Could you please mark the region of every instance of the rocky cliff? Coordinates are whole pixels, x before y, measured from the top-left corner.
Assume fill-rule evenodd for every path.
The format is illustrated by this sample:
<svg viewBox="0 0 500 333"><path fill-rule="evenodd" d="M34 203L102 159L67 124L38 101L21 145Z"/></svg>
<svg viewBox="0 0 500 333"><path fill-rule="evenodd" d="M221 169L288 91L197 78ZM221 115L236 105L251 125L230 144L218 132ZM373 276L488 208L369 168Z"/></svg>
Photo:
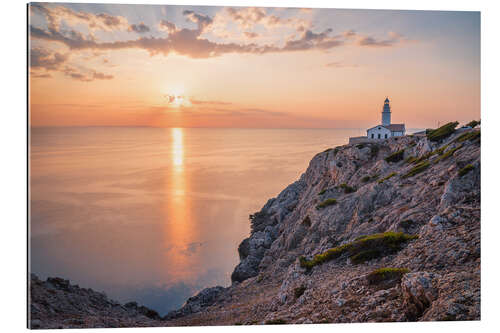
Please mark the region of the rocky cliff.
<svg viewBox="0 0 500 333"><path fill-rule="evenodd" d="M406 136L373 143L340 146L317 154L299 180L287 187L275 198L269 200L259 212L251 215L251 234L238 247L240 261L231 276L232 284L229 288L217 287L206 289L186 302L184 307L155 322L153 326L304 323L330 323L384 321L480 320L480 131L473 129L455 130L451 129L422 136Z"/></svg>

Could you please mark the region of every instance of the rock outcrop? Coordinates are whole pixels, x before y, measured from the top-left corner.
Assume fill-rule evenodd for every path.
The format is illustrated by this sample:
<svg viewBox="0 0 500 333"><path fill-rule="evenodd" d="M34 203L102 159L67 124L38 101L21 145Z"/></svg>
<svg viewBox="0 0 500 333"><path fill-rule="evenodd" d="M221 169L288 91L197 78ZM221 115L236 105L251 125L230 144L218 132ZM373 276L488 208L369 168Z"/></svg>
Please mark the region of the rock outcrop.
<svg viewBox="0 0 500 333"><path fill-rule="evenodd" d="M240 261L231 276L232 284L229 288L216 287L204 290L187 301L184 307L169 314L161 324L166 326L295 323L330 323L388 321L480 320L480 131L460 129L436 142L423 137L406 136L373 143L340 146L317 154L311 161L305 173L276 197L268 201L260 211L251 215L251 234L238 247ZM137 310L137 315L147 322L148 317Z"/></svg>

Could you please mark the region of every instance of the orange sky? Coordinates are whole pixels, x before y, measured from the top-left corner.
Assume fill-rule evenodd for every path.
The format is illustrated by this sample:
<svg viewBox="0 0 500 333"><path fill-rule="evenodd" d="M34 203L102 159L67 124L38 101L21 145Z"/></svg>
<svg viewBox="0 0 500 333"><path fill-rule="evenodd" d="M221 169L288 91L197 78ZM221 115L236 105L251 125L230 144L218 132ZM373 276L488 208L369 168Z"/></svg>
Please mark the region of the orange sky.
<svg viewBox="0 0 500 333"><path fill-rule="evenodd" d="M479 12L432 12L313 9L251 8L75 4L35 4L30 9L30 113L32 126L154 126L177 127L337 127L364 128L378 123L385 95L391 99L393 122L405 122L407 128L431 127L440 122L455 120L466 122L480 116Z"/></svg>

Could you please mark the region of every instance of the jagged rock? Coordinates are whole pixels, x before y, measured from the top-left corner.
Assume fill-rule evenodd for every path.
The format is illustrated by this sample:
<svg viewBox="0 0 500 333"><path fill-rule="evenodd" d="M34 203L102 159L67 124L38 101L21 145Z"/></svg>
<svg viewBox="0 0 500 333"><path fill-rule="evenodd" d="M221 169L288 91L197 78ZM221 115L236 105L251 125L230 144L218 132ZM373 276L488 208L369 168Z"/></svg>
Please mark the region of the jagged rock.
<svg viewBox="0 0 500 333"><path fill-rule="evenodd" d="M220 295L220 294L226 289L220 286L213 287L204 289L196 295L189 298L186 303L181 309L172 311L168 313L165 317L166 320L182 317L191 314L196 313L209 306L215 303Z"/></svg>
<svg viewBox="0 0 500 333"><path fill-rule="evenodd" d="M416 272L414 273L409 273L404 276L401 283L403 294L404 304L406 308L407 314L410 320L415 320L422 315L425 310L430 307L432 302L437 299L438 291L435 286L437 283L434 279L439 279L440 275L428 272Z"/></svg>

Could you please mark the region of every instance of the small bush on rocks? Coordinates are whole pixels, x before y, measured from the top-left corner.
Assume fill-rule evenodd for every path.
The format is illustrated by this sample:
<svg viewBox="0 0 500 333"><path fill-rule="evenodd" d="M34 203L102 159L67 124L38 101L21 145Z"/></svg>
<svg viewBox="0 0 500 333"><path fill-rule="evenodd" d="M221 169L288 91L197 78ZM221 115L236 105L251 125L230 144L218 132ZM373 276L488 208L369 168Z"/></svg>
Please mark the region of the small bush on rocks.
<svg viewBox="0 0 500 333"><path fill-rule="evenodd" d="M385 161L390 162L394 162L392 163L398 162L402 160L403 160L404 156L404 149L402 150L400 150L391 154L385 158Z"/></svg>
<svg viewBox="0 0 500 333"><path fill-rule="evenodd" d="M384 233L374 234L366 236L362 236L357 238L353 241L328 250L320 254L315 255L311 260L307 260L304 256L299 257L300 266L307 269L311 269L315 266L340 257L345 254L350 258L352 263L357 264L376 258L399 251L405 242L418 238L416 235L410 235L400 232L386 232Z"/></svg>
<svg viewBox="0 0 500 333"><path fill-rule="evenodd" d="M321 195L325 193L327 189L325 189L321 190L318 194L319 195Z"/></svg>
<svg viewBox="0 0 500 333"><path fill-rule="evenodd" d="M341 188L345 191L343 192L347 194L351 193L356 192L356 189L347 185L346 183L342 183L341 185L340 183L340 188Z"/></svg>
<svg viewBox="0 0 500 333"><path fill-rule="evenodd" d="M474 166L471 164L466 165L464 168L463 168L459 170L458 175L461 177L465 175L469 172L474 169Z"/></svg>
<svg viewBox="0 0 500 333"><path fill-rule="evenodd" d="M472 141L480 137L480 131L476 131L471 131L464 133L458 137L453 141L457 142L463 142L468 140Z"/></svg>
<svg viewBox="0 0 500 333"><path fill-rule="evenodd" d="M411 169L410 170L409 172L402 176L402 178L408 178L413 176L426 170L430 165L429 161L425 161L418 163L416 166Z"/></svg>
<svg viewBox="0 0 500 333"><path fill-rule="evenodd" d="M441 141L455 132L455 128L457 127L459 123L457 122L450 122L436 129L432 130L428 130L427 134L427 138L431 141Z"/></svg>
<svg viewBox="0 0 500 333"><path fill-rule="evenodd" d="M361 179L362 182L366 182L370 181L370 176L365 176L362 178Z"/></svg>
<svg viewBox="0 0 500 333"><path fill-rule="evenodd" d="M379 180L378 183L380 184L389 179L397 175L398 174L394 172L385 177Z"/></svg>
<svg viewBox="0 0 500 333"><path fill-rule="evenodd" d="M329 206L337 204L337 200L333 198L330 198L325 200L316 206L317 209L321 209Z"/></svg>
<svg viewBox="0 0 500 333"><path fill-rule="evenodd" d="M435 163L439 163L441 161L446 159L455 153L458 149L462 148L462 145L461 145L459 146L458 146L449 150L445 153L441 153L439 157L433 162Z"/></svg>
<svg viewBox="0 0 500 333"><path fill-rule="evenodd" d="M400 281L403 275L409 272L409 270L405 268L380 268L373 271L367 275L367 279L370 284L376 284L390 280Z"/></svg>

